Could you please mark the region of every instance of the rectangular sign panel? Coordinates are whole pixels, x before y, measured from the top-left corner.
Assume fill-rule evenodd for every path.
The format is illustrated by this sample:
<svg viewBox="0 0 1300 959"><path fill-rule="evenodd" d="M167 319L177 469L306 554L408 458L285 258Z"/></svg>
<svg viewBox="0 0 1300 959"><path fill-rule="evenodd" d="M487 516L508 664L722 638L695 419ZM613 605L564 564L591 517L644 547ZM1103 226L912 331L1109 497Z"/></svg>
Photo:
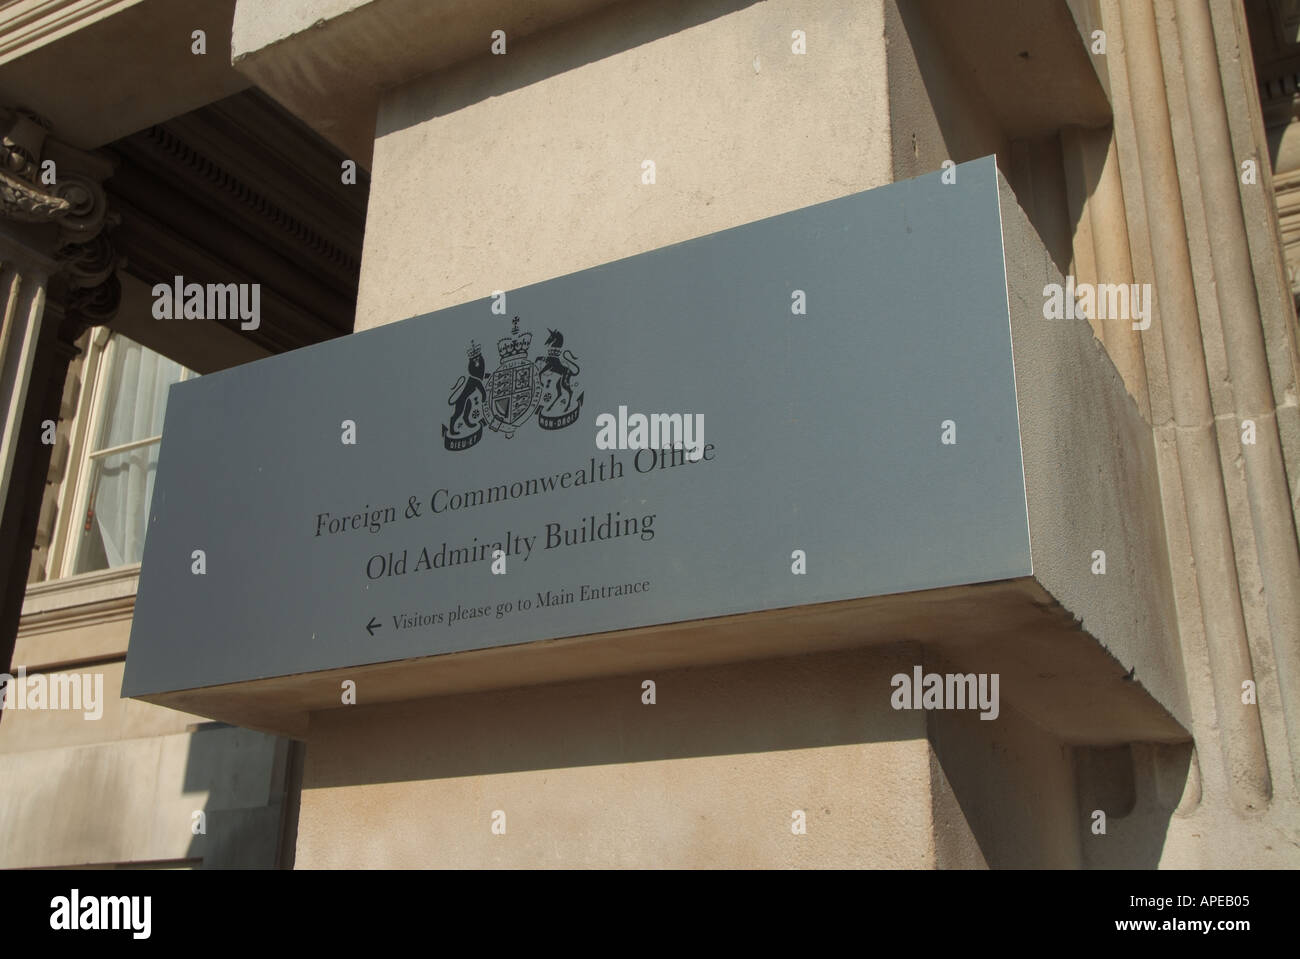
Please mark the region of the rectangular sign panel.
<svg viewBox="0 0 1300 959"><path fill-rule="evenodd" d="M178 384L170 394L124 681L125 695L141 695L655 624L1017 577L1031 572L995 164L988 158L957 167L955 185L930 175L774 217L507 293L504 302L484 299Z"/></svg>

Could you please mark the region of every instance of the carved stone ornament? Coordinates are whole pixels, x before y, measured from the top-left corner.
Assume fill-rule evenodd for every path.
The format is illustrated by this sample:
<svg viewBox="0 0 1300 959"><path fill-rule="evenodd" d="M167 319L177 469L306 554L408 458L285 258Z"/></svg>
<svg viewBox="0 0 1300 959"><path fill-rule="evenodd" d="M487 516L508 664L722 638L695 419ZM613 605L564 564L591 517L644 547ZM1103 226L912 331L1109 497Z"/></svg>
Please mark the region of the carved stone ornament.
<svg viewBox="0 0 1300 959"><path fill-rule="evenodd" d="M123 259L109 239L108 230L103 229L84 242L64 243L55 254L62 267L59 276L67 291L65 298L67 318L64 325L79 335L81 327L107 324L115 315L121 301L121 286L116 272L123 264ZM115 213L109 213L100 220L111 229L121 218Z"/></svg>
<svg viewBox="0 0 1300 959"><path fill-rule="evenodd" d="M51 291L64 302L68 328L104 324L112 318L121 299L121 287L115 273L122 263L108 237L106 229L116 224L120 217L109 212L107 194L100 181L110 175L113 167L102 158L62 143L50 135L49 123L30 111L0 109L0 202L0 218L22 223L58 225L59 235L55 258L61 267ZM47 160L57 161L50 168L53 182L44 182L42 163Z"/></svg>
<svg viewBox="0 0 1300 959"><path fill-rule="evenodd" d="M71 200L46 192L0 169L0 216L21 222L47 222L64 215L72 208Z"/></svg>
<svg viewBox="0 0 1300 959"><path fill-rule="evenodd" d="M83 242L97 235L103 227L107 211L107 197L98 177L86 173L76 161L83 158L88 169L102 163L81 152L57 143L49 135L48 123L31 112L0 110L0 128L8 127L0 137L0 216L20 222L36 223L58 222L65 242ZM47 151L47 141L59 148L62 159L53 183L43 183L41 162Z"/></svg>

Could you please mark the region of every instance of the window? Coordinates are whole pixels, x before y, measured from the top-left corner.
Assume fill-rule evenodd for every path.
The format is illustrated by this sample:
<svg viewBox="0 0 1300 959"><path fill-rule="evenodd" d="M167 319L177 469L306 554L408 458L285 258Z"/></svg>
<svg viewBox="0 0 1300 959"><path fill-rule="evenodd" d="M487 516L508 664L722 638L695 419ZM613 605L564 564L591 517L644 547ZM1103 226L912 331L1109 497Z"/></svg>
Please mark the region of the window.
<svg viewBox="0 0 1300 959"><path fill-rule="evenodd" d="M65 480L62 550L51 556L51 578L134 565L141 561L169 386L194 376L193 372L121 335L96 330L86 357L83 391L78 413L79 453Z"/></svg>

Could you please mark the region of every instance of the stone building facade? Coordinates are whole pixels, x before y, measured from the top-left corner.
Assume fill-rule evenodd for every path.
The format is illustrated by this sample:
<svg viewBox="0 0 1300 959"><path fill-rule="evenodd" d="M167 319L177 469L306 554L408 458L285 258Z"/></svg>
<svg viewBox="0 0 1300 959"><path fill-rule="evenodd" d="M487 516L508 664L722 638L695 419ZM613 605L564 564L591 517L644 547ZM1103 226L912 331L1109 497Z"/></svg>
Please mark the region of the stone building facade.
<svg viewBox="0 0 1300 959"><path fill-rule="evenodd" d="M1029 4L932 0L544 0L309 0L19 0L0 11L0 298L5 304L0 342L0 619L12 675L103 674L102 718L71 710L6 709L0 719L0 866L563 867L1293 867L1300 863L1300 369L1295 301L1300 228L1300 4L1292 0L1042 0ZM802 645L800 608L695 625L699 653L650 663L634 651L661 633L478 656L373 672L360 705L327 708L273 683L163 706L119 696L167 384L522 286L995 153L1026 228L1010 272L1151 290L1149 324L1090 316L1091 336L1043 399L1030 428L1055 443L1062 478L1083 461L1116 466L1032 493L1065 542L1072 528L1128 528L1147 547L1112 552L1103 579L1085 548L1043 573L1042 615L981 594L946 593L966 622L936 637L925 601L846 608L833 643ZM991 664L1011 677L998 720L890 709L889 676L914 665ZM261 322L155 320L150 289L173 278L262 285ZM708 653L711 630L761 637ZM651 668L662 702L644 710L639 685ZM1092 383L1117 383L1117 403L1088 392ZM511 813L507 836L489 828L499 809Z"/></svg>

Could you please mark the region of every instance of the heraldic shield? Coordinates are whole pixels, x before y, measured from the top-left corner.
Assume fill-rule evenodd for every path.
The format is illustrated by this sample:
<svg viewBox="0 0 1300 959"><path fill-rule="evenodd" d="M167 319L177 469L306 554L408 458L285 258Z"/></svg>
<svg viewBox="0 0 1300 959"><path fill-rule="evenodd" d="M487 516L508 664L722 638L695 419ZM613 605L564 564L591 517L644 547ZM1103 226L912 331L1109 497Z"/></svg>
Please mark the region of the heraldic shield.
<svg viewBox="0 0 1300 959"><path fill-rule="evenodd" d="M499 366L489 374L478 344L471 343L467 374L458 380L447 402L455 409L449 422L442 426L444 447L450 451L461 451L476 445L482 437L484 426L509 438L529 419L536 415L541 429L558 430L575 423L580 413L583 395L573 393L579 368L573 352L563 349L563 335L552 329L546 342L547 356L529 360L532 333L519 331L519 317L514 317L511 334L498 340Z"/></svg>
<svg viewBox="0 0 1300 959"><path fill-rule="evenodd" d="M504 433L508 438L535 413L540 399L541 385L536 369L527 356L526 345L524 354L505 359L493 373L488 382L490 429Z"/></svg>

